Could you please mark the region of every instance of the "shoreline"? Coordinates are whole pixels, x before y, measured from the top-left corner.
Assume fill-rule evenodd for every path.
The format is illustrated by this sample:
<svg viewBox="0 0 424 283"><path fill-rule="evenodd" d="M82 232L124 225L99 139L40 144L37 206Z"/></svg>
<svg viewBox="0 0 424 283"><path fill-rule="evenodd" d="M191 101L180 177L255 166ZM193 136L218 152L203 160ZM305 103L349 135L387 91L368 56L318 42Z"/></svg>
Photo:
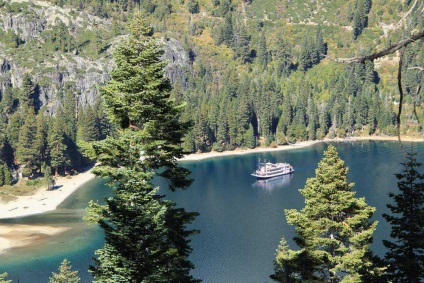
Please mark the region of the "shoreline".
<svg viewBox="0 0 424 283"><path fill-rule="evenodd" d="M59 204L60 204L73 193L81 187L85 183L89 181L95 177L95 175L91 173L91 168L70 178L66 177L60 177L56 179L55 188L54 190L47 191L45 187L39 188L35 194L27 196L18 196L17 199L6 203L0 203L0 219L16 218L33 215L55 210Z"/></svg>
<svg viewBox="0 0 424 283"><path fill-rule="evenodd" d="M23 217L42 213L55 210L59 204L80 188L85 183L93 179L96 176L90 172L91 168L70 178L64 177L59 177L56 181L57 190L47 191L46 188L39 188L34 195L28 196L20 196L15 200L5 203L0 203L0 220L5 219ZM382 141L398 141L397 136L390 137L388 136L371 136L367 137L359 137L327 139L311 141L306 141L288 145L279 146L275 148L265 148L261 147L252 149L236 149L232 151L217 152L199 153L189 154L178 160L182 162L189 161L198 161L212 158L230 156L241 155L265 152L282 151L294 149L298 149L308 147L318 143L327 142L349 142L369 140ZM424 142L424 137L417 137L403 136L401 142Z"/></svg>
<svg viewBox="0 0 424 283"><path fill-rule="evenodd" d="M236 149L232 151L227 151L219 152L215 151L203 153L197 153L186 155L178 161L198 161L212 158L229 156L251 154L256 153L267 152L282 151L294 149L298 149L308 147L318 143L327 142L350 142L370 140L377 141L398 141L398 136L361 136L359 137L339 138L318 140L310 141L304 141L293 144L285 145L281 145L275 148L263 147L259 147L251 149ZM424 137L401 136L401 142L424 142Z"/></svg>
<svg viewBox="0 0 424 283"><path fill-rule="evenodd" d="M45 187L38 189L34 195L28 196L19 196L16 200L5 203L0 203L0 219L16 218L39 214L57 209L57 206L61 203L84 184L96 176L89 169L71 177L59 177L56 182L57 189L48 192ZM0 223L0 255L6 253L10 250L16 249L35 244L40 243L56 235L66 232L70 228L47 225L28 225ZM187 155L178 161L199 161L212 158L250 154L265 152L281 151L304 148L323 142L350 142L370 140L381 141L398 141L397 137L372 136L368 137L356 137L340 139L339 138L300 142L295 144L281 146L273 148L237 149L233 151L200 153L192 154ZM402 137L402 142L424 142L424 137L406 137Z"/></svg>

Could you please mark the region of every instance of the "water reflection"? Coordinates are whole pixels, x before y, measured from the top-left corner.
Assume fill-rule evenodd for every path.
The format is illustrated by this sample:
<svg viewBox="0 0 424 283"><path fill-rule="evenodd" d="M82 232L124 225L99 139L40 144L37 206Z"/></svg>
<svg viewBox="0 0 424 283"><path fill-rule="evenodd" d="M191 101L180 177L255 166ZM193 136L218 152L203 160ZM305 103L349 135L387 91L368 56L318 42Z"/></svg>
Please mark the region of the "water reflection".
<svg viewBox="0 0 424 283"><path fill-rule="evenodd" d="M264 180L257 180L256 182L252 183L252 187L257 188L272 190L276 188L288 186L293 176L293 174L286 174L288 175L284 175L277 177Z"/></svg>

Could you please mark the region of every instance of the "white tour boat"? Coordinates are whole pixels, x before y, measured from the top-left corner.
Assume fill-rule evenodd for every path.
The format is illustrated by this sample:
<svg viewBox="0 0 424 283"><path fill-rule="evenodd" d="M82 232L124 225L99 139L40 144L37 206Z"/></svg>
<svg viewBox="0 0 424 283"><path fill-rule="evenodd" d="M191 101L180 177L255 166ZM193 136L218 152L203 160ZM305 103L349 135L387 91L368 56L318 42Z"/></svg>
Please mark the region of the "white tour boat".
<svg viewBox="0 0 424 283"><path fill-rule="evenodd" d="M273 163L267 162L269 163L258 163L258 167L256 171L251 174L251 175L255 177L259 180L267 179L277 177L283 175L292 173L294 170L292 166L288 163Z"/></svg>

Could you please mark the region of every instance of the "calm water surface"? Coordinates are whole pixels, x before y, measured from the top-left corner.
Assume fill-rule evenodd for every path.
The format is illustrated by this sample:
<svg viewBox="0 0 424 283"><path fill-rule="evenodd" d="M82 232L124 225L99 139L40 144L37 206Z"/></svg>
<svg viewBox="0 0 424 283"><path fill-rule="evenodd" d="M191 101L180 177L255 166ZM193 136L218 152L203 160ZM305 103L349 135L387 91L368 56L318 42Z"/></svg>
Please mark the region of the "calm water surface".
<svg viewBox="0 0 424 283"><path fill-rule="evenodd" d="M185 162L184 166L190 169L195 182L188 190L171 193L161 189L171 199L189 211L198 211L200 215L193 224L193 228L201 230L201 234L194 237L192 241L193 252L191 258L197 267L192 274L206 282L272 282L267 278L271 274L275 250L282 236L286 237L290 245L293 245L294 228L286 224L283 209L290 208L302 208L304 201L298 190L304 186L306 178L314 176L314 171L328 144L322 143L306 148L286 151L217 158L195 162ZM88 226L80 220L90 199L100 200L109 194L109 190L104 188L104 181L96 179L85 185L63 203L57 211L40 215L0 221L10 223L65 226L72 228L69 232L62 234L34 246L14 250L0 256L0 272L7 271L14 282L48 282L48 278L65 257L71 261L73 268L78 269L83 282L91 282L87 268L92 262L93 251L102 246L103 238L102 231L95 226ZM367 203L378 208L374 218L379 221L374 237L373 249L377 254L384 255L384 248L380 240L388 238L390 228L380 215L387 211L385 204L390 201L386 193L396 189L396 179L393 174L400 171L403 154L397 142L383 142L365 141L352 143L335 143L341 157L349 168L349 180L356 183L354 188L358 196L366 198ZM258 158L273 162L286 161L294 165L296 172L289 176L266 183L258 183L249 175L254 169ZM424 143L414 143L414 149L419 153L418 159L424 163ZM404 148L410 148L409 144L404 143Z"/></svg>

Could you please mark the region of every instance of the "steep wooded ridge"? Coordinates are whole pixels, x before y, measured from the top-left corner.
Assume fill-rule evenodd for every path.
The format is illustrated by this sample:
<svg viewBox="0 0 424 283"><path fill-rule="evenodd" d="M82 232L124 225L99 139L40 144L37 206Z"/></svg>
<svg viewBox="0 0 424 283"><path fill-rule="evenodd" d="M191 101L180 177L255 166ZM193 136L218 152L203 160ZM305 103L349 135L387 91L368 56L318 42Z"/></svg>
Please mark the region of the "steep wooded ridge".
<svg viewBox="0 0 424 283"><path fill-rule="evenodd" d="M2 159L10 168L17 164L27 164L33 176L44 164L60 172L84 164L77 145L103 138L114 131L103 112L97 88L109 80L109 74L114 65L111 55L114 44L127 34L125 26L133 11L140 9L150 23L155 36L164 43L165 56L170 62L166 72L174 86L172 97L176 103L185 105L182 120L192 122L194 126L186 137L183 145L185 150L193 152L282 144L328 137L377 134L395 135L395 112L399 99L396 83L397 53L380 60L346 65L334 62L335 58L355 57L373 53L423 30L423 4L412 1L379 0L321 1L290 1L286 0L242 1L221 0L205 1L192 0L182 1L118 1L66 0L40 1L8 0L0 2L0 88L2 112ZM403 55L403 84L405 95L401 134L423 135L422 87L424 59L423 42L419 40L407 47ZM52 136L53 124L62 114L62 135L66 146L62 149L63 157L55 158L47 141L31 154L18 149L25 144L22 131L26 123L22 112L29 104L34 110L34 115L43 116L48 125L46 137ZM32 164L35 155L40 160Z"/></svg>

